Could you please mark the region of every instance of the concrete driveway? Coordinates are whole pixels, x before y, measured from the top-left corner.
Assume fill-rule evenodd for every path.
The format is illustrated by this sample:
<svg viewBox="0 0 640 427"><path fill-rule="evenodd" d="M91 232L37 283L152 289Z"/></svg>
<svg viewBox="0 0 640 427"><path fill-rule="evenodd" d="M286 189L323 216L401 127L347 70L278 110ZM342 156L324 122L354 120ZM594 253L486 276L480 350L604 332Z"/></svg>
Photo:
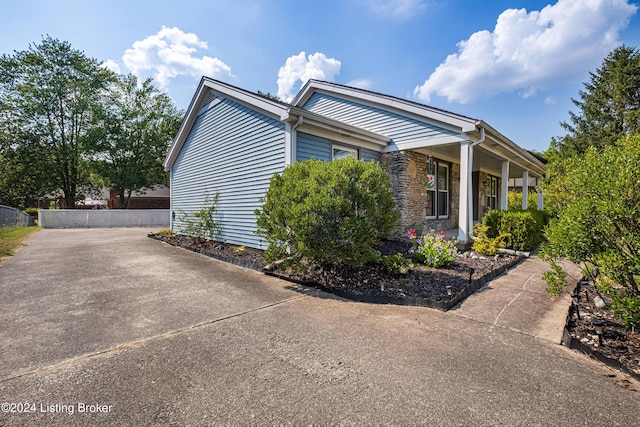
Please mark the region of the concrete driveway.
<svg viewBox="0 0 640 427"><path fill-rule="evenodd" d="M428 309L355 303L301 287L173 247L146 237L148 229L100 229L96 230L42 230L27 240L28 246L0 268L0 404L0 425L164 425L263 424L331 424L526 425L639 425L640 392L632 390L637 384L589 359L527 332L503 322L514 314L493 322L483 319L479 298L493 311L492 303L504 299L497 286L470 298L457 310L446 313ZM544 309L539 298L535 313Z"/></svg>

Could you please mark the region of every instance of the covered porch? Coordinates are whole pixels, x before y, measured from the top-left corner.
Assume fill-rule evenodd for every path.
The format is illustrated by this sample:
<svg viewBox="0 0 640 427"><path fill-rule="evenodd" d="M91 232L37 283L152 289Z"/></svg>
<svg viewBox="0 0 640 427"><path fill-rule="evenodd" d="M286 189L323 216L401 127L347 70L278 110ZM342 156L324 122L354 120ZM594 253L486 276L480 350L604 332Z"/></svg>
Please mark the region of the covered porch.
<svg viewBox="0 0 640 427"><path fill-rule="evenodd" d="M466 140L459 135L387 147L381 158L381 165L390 175L397 206L401 213L400 225L394 234L395 239L404 237L409 228L423 229L425 233L431 229L436 231L445 230L448 237L456 237L461 244L472 242L471 234L473 225L481 220L485 213L494 209L508 210L508 187L510 179L521 178L523 182L529 182L530 177L544 178L545 165L532 154L513 143L483 122L476 132L468 132ZM537 209L543 209L543 195L538 192ZM523 191L523 209L528 205L528 191Z"/></svg>

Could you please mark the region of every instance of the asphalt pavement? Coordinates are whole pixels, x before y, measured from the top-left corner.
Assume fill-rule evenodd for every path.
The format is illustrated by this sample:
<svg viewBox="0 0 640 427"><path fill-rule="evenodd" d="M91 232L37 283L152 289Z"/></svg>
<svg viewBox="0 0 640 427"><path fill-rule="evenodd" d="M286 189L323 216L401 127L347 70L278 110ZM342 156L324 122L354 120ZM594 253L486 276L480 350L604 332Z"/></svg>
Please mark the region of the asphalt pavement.
<svg viewBox="0 0 640 427"><path fill-rule="evenodd" d="M364 424L616 426L640 426L640 387L629 378L558 344L568 299L552 300L544 293L540 279L544 265L532 257L447 313L425 308L355 303L189 252L146 237L150 229L45 230L34 234L18 254L0 267L0 426L27 425L125 425Z"/></svg>

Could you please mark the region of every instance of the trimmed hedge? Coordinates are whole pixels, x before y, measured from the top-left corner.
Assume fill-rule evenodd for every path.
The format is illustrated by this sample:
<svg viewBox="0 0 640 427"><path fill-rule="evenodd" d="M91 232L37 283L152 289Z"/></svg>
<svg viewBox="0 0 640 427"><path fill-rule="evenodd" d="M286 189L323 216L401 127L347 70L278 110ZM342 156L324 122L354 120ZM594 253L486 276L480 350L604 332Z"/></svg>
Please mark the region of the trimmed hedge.
<svg viewBox="0 0 640 427"><path fill-rule="evenodd" d="M545 226L548 221L548 214L544 211L531 210L523 211L507 211L493 210L484 215L482 220L482 224L488 226L487 237L491 238L495 238L502 234L509 234L505 239L506 247L529 251L535 249L539 246L543 239L543 231Z"/></svg>

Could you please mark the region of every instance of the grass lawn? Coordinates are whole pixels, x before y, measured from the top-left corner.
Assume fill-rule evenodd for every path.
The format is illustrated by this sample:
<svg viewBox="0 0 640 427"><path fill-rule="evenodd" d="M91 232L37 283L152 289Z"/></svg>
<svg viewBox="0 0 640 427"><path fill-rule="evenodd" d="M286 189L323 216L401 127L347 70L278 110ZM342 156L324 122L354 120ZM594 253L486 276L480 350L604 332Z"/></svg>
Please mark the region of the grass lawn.
<svg viewBox="0 0 640 427"><path fill-rule="evenodd" d="M21 242L34 232L40 229L39 227L33 226L31 227L14 227L0 228L0 259L14 255L15 251L21 246Z"/></svg>

